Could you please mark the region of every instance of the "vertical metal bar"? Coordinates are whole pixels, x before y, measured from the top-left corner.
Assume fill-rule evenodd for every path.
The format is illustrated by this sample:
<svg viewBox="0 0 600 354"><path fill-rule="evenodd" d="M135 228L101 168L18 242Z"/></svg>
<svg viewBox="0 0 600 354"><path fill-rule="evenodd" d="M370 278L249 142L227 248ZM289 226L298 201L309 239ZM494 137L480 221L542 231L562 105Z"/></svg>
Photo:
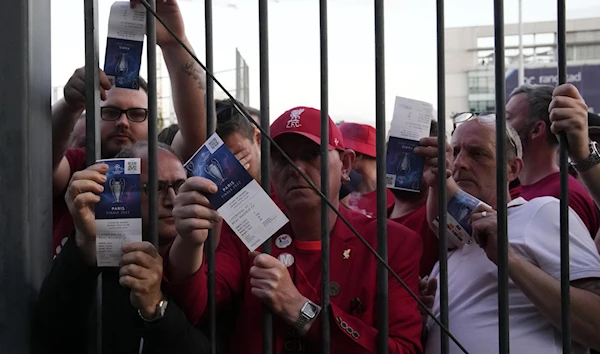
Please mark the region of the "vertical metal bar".
<svg viewBox="0 0 600 354"><path fill-rule="evenodd" d="M157 192L158 188L157 155L157 95L156 50L156 23L155 18L150 11L146 11L147 15L146 19L148 75L148 159L149 167L148 171L149 199L149 206L148 241L158 247L158 205ZM152 10L156 9L156 0L147 0Z"/></svg>
<svg viewBox="0 0 600 354"><path fill-rule="evenodd" d="M561 328L563 347L563 353L571 353L571 331L570 308L570 282L569 251L569 227L568 220L569 203L568 196L568 146L566 136L562 133L559 138L560 191L560 230L561 262ZM565 84L567 81L567 62L566 39L566 9L565 0L557 0L557 40L558 62L558 80L559 84Z"/></svg>
<svg viewBox="0 0 600 354"><path fill-rule="evenodd" d="M97 0L85 0L84 5L85 31L85 73L86 113L86 163L88 166L93 164L99 159L101 155L100 132L99 127L100 107L99 68L99 46L98 41L99 35L97 7L98 8Z"/></svg>
<svg viewBox="0 0 600 354"><path fill-rule="evenodd" d="M321 191L325 196L329 196L329 127L328 104L328 27L327 0L320 0L320 53L321 75L321 130L320 134L321 138ZM322 291L321 298L322 304L321 325L321 353L326 354L330 353L330 251L329 222L328 218L330 210L326 202L322 198L321 203L321 223L322 271Z"/></svg>
<svg viewBox="0 0 600 354"><path fill-rule="evenodd" d="M382 216L387 215L386 205L387 201L387 190L385 178L386 151L385 96L385 61L384 38L384 0L375 0L375 72L375 76L376 138L377 202L377 222L378 235L377 239L378 253L384 261L388 262L387 241L387 218ZM377 353L389 353L388 339L389 335L388 296L388 276L387 269L379 262L377 268L377 302L378 306L377 323L378 334L377 341Z"/></svg>
<svg viewBox="0 0 600 354"><path fill-rule="evenodd" d="M43 352L47 348L40 348L41 344L31 332L32 304L36 303L40 286L51 264L52 194L50 186L52 182L52 156L50 147L52 143L50 114L51 71L50 0L36 1L5 1L0 12L0 54L0 70L2 77L0 85L0 236L0 278L2 289L0 293L0 341L3 353L20 353L25 354Z"/></svg>
<svg viewBox="0 0 600 354"><path fill-rule="evenodd" d="M217 328L216 324L217 320L216 303L216 288L215 255L215 237L214 230L210 230L206 243L208 250L206 253L207 259L208 276L207 285L209 296L208 300L209 320L209 336L211 348L210 347L211 354L216 354L217 350ZM205 59L207 71L214 73L213 52L213 25L212 0L205 0L205 39L206 57ZM206 87L206 109L207 137L211 135L215 130L214 82L207 74Z"/></svg>
<svg viewBox="0 0 600 354"><path fill-rule="evenodd" d="M266 134L270 134L270 111L269 88L269 58L268 35L268 0L259 0L259 40L260 62L260 96L261 126L265 131ZM271 191L270 173L269 168L270 143L266 136L261 136L261 183L265 191L270 195ZM268 307L264 305L263 310L263 337L262 350L263 354L269 354L273 353L273 319L272 314ZM262 247L262 252L269 254L271 253L271 242L265 242Z"/></svg>
<svg viewBox="0 0 600 354"><path fill-rule="evenodd" d="M496 137L497 183L497 198L498 250L498 297L499 319L499 354L509 353L509 324L508 301L508 248L507 225L507 181L506 136L505 97L505 66L504 43L504 9L503 0L495 0L494 5L495 60L496 112Z"/></svg>
<svg viewBox="0 0 600 354"><path fill-rule="evenodd" d="M437 66L438 88L437 96L438 110L438 171L446 171L446 154L445 150L446 142L445 91L445 35L444 12L444 0L437 0L436 16L437 24ZM439 284L440 288L440 315L441 323L447 328L449 328L448 302L448 279L447 256L447 241L446 237L447 219L447 188L445 179L441 178L438 181L439 228L439 258L440 280ZM444 354L449 353L449 338L445 331L440 331L441 351Z"/></svg>
<svg viewBox="0 0 600 354"><path fill-rule="evenodd" d="M519 35L518 33L519 45L519 58L518 81L518 85L520 86L524 84L524 68L523 45L523 33L522 10L522 0L518 0L518 29Z"/></svg>
<svg viewBox="0 0 600 354"><path fill-rule="evenodd" d="M98 41L99 36L98 15L97 11L98 7L97 0L85 0L84 5L85 35L85 81L86 103L86 165L92 165L97 160L101 158L101 147L99 121L100 117L99 61L99 46ZM89 333L90 337L88 352L95 353L102 353L103 342L102 331L103 287L102 285L103 275L99 274L97 281L95 307L91 316L90 329Z"/></svg>

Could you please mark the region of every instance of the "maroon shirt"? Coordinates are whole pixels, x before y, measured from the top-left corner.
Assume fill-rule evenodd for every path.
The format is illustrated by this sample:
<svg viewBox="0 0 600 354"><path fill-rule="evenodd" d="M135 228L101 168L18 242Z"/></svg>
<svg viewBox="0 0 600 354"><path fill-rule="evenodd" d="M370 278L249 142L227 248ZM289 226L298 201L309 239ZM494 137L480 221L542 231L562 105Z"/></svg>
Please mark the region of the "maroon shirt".
<svg viewBox="0 0 600 354"><path fill-rule="evenodd" d="M593 238L596 234L600 226L599 218L597 209L591 197L585 188L573 177L569 174L569 204L570 208L577 213L590 232ZM521 189L520 196L527 200L539 197L550 196L560 199L560 173L556 172L547 176L534 184L528 185L521 185Z"/></svg>
<svg viewBox="0 0 600 354"><path fill-rule="evenodd" d="M53 256L55 256L59 253L67 239L70 235L74 227L74 223L65 201L63 192L62 194L56 196L53 201ZM86 151L82 148L73 148L66 151L65 156L70 166L71 176L76 172L85 169L86 165Z"/></svg>

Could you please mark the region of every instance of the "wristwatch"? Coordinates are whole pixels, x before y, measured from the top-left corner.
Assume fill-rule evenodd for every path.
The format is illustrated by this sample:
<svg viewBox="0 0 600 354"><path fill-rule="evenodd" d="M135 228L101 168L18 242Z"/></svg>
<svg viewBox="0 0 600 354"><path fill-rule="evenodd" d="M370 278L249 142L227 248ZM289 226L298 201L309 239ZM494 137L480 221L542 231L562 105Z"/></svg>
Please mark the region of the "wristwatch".
<svg viewBox="0 0 600 354"><path fill-rule="evenodd" d="M583 172L588 170L594 166L600 163L600 155L598 143L592 140L589 144L590 151L590 155L585 159L576 163L572 161L570 163L573 168L578 172Z"/></svg>
<svg viewBox="0 0 600 354"><path fill-rule="evenodd" d="M140 310L138 308L138 314L143 321L149 323L155 322L163 318L165 314L168 305L168 301L166 297L163 296L163 297L160 302L156 305L156 309L154 318L150 319L146 319L142 314Z"/></svg>
<svg viewBox="0 0 600 354"><path fill-rule="evenodd" d="M313 301L308 300L303 306L300 312L300 316L294 325L295 331L301 332L307 323L314 319L318 314L320 310L319 306L312 302Z"/></svg>

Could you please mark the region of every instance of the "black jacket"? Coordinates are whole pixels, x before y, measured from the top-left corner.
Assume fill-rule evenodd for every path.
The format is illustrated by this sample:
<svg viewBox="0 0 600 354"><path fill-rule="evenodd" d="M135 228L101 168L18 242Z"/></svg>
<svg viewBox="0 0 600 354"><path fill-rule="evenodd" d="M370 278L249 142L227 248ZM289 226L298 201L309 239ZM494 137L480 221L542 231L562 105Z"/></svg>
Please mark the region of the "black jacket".
<svg viewBox="0 0 600 354"><path fill-rule="evenodd" d="M95 345L95 335L98 321L90 316L96 303L97 281L98 275L102 273L102 326L101 330L103 354L140 354L141 337L143 339L143 354L157 354L161 353L176 354L192 353L196 354L209 353L209 341L202 331L189 324L184 314L173 301L169 301L164 317L155 323L147 324L141 319L129 300L129 289L121 287L118 280L118 269L101 269L87 265L80 254L72 235L54 261L51 271L44 280L35 312L34 325L34 335L37 340L43 341L48 353L74 354L86 353L88 347Z"/></svg>

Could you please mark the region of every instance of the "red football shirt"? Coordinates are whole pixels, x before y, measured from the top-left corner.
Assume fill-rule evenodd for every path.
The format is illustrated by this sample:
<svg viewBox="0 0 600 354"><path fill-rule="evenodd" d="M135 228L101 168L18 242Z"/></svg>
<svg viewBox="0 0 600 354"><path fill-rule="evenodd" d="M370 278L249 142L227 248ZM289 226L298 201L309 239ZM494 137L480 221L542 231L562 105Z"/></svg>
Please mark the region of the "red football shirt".
<svg viewBox="0 0 600 354"><path fill-rule="evenodd" d="M362 194L355 192L350 193L348 204L348 208L353 210L358 211L372 218L376 218L377 214L377 190L366 194ZM395 202L394 194L388 189L386 189L387 195L387 201L386 208L393 206Z"/></svg>
<svg viewBox="0 0 600 354"><path fill-rule="evenodd" d="M377 333L376 325L377 303L376 278L377 260L339 218L334 225L330 239L331 325L331 353L375 353ZM228 226L224 225L221 241L216 252L216 302L218 308L239 308L231 339L230 353L258 354L262 352L262 329L260 322L264 305L251 291L249 271L253 261L248 255L248 250ZM319 242L298 242L289 223L271 238L273 257L287 262L290 277L301 294L316 303L321 304L321 255ZM392 276L388 276L389 310L389 353L421 353L421 319L416 303ZM420 237L414 232L399 224L388 221L389 236L388 241L389 264L414 293L418 292L418 270L422 247ZM191 323L196 323L204 316L208 305L207 268L205 263L198 272L185 281L170 284L165 276L164 289L183 310ZM277 316L274 316L274 352L278 353L301 346L308 353L319 353L321 317L318 317L304 338L300 340L289 337L291 327ZM339 208L341 212L372 247L377 247L377 224L375 220L345 208ZM168 274L168 255L165 255L165 275Z"/></svg>
<svg viewBox="0 0 600 354"><path fill-rule="evenodd" d="M439 244L437 236L430 227L427 221L427 208L425 203L424 205L410 213L400 217L391 219L389 219L407 227L420 235L423 243L423 254L420 261L420 276L424 277L430 274L435 264L439 259ZM394 207L388 208L388 215L390 215Z"/></svg>
<svg viewBox="0 0 600 354"><path fill-rule="evenodd" d="M573 177L569 174L569 205L579 216L590 232L594 238L600 226L598 212L593 200L585 188ZM527 200L530 200L537 197L550 196L560 199L560 173L556 172L531 185L521 185L521 191L520 196Z"/></svg>
<svg viewBox="0 0 600 354"><path fill-rule="evenodd" d="M74 226L73 220L64 199L64 194L62 193L56 196L53 201L53 256L56 256L60 251L73 230ZM86 165L86 152L84 148L74 148L66 150L65 156L70 166L71 176L76 172L85 169Z"/></svg>

